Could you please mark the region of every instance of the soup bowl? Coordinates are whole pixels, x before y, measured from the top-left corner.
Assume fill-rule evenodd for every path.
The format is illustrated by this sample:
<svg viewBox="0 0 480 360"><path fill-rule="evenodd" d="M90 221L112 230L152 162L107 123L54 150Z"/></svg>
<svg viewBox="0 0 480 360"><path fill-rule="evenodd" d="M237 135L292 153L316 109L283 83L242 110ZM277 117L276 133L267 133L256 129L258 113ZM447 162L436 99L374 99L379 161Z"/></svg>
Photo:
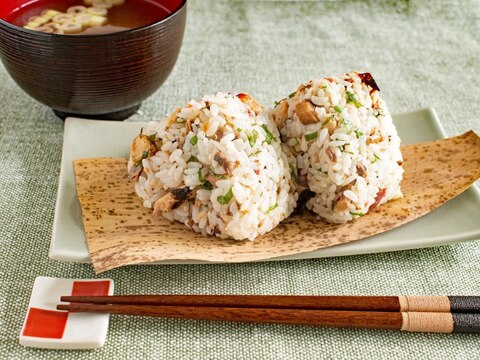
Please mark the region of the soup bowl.
<svg viewBox="0 0 480 360"><path fill-rule="evenodd" d="M108 34L86 35L64 35L44 33L22 28L7 21L13 12L31 3L33 0L0 0L0 57L7 71L17 84L29 95L38 101L52 108L59 117L74 116L88 118L122 120L136 112L140 106L142 101L154 93L166 80L175 64L182 44L186 18L186 0L143 0L157 3L168 9L169 15L154 23L138 28Z"/></svg>

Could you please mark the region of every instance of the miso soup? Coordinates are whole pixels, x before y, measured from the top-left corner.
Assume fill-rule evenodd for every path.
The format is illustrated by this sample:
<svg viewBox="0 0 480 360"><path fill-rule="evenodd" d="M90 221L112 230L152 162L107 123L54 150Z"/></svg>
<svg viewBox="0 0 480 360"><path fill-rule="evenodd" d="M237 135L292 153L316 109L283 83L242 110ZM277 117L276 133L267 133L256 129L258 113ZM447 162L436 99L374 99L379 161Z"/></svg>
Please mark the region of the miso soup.
<svg viewBox="0 0 480 360"><path fill-rule="evenodd" d="M145 26L156 22L170 15L170 11L154 0L37 0L15 11L6 18L9 23L29 29L49 33L72 35L89 35L111 33Z"/></svg>

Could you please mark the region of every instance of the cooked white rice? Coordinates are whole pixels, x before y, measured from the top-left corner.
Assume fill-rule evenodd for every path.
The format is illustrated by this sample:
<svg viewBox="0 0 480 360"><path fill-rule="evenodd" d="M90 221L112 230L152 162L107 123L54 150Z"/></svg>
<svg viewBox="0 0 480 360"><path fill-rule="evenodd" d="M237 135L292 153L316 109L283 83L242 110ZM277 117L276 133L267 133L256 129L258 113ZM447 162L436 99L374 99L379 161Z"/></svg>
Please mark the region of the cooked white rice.
<svg viewBox="0 0 480 360"><path fill-rule="evenodd" d="M145 207L153 208L155 214L159 214L172 221L178 221L198 232L241 240L254 238L269 231L292 212L296 202L295 186L291 179L287 158L281 149L279 133L274 124L263 113L261 106L247 94L236 95L219 93L190 101L185 107L177 109L169 118L159 122L151 122L133 142L128 166L130 175L135 182L135 190Z"/></svg>
<svg viewBox="0 0 480 360"><path fill-rule="evenodd" d="M293 94L279 102L271 112L271 116L281 131L281 135L285 150L288 154L291 168L299 193L306 189L312 192L305 206L330 222L342 223L364 215L371 209L392 199L402 197L400 186L403 173L400 140L386 105L379 95L379 89L369 73L362 74L351 72L339 76L310 81L308 84L300 86Z"/></svg>

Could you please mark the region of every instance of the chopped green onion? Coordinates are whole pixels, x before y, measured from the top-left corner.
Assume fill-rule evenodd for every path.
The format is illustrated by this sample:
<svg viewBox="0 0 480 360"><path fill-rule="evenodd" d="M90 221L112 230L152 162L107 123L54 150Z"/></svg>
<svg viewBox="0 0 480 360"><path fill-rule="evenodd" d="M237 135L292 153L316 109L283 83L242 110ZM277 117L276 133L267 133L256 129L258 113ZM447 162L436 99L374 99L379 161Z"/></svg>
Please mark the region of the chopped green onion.
<svg viewBox="0 0 480 360"><path fill-rule="evenodd" d="M360 212L351 212L349 213L353 216L360 216L360 217L365 215L364 213Z"/></svg>
<svg viewBox="0 0 480 360"><path fill-rule="evenodd" d="M198 162L198 158L192 155L187 161L187 163L192 162Z"/></svg>
<svg viewBox="0 0 480 360"><path fill-rule="evenodd" d="M269 207L266 212L267 214L270 213L270 212L278 207L278 203L275 203L275 204Z"/></svg>
<svg viewBox="0 0 480 360"><path fill-rule="evenodd" d="M358 139L365 134L363 133L357 129L353 131L355 132L357 139Z"/></svg>
<svg viewBox="0 0 480 360"><path fill-rule="evenodd" d="M291 95L290 93L288 97L291 98L295 96L296 92L295 90L293 93L292 91Z"/></svg>
<svg viewBox="0 0 480 360"><path fill-rule="evenodd" d="M221 179L226 179L226 176L222 174L218 174L216 173L212 170L211 172L214 177Z"/></svg>
<svg viewBox="0 0 480 360"><path fill-rule="evenodd" d="M225 205L229 203L233 197L233 190L232 192L233 187L231 187L228 192L224 195L219 196L218 195L217 200L221 205Z"/></svg>
<svg viewBox="0 0 480 360"><path fill-rule="evenodd" d="M237 132L241 132L243 130L241 128L237 128Z"/></svg>
<svg viewBox="0 0 480 360"><path fill-rule="evenodd" d="M321 125L322 126L324 126L334 118L335 117L331 116L327 118Z"/></svg>
<svg viewBox="0 0 480 360"><path fill-rule="evenodd" d="M198 141L198 137L199 136L195 135L190 139L190 142L194 147L197 143Z"/></svg>
<svg viewBox="0 0 480 360"><path fill-rule="evenodd" d="M258 132L255 130L254 129L251 136L247 135L247 138L251 147L253 147L255 144L257 140L258 136Z"/></svg>
<svg viewBox="0 0 480 360"><path fill-rule="evenodd" d="M264 124L261 125L266 134L266 138L265 139L268 144L271 144L272 141L276 141L276 140L273 134L269 131L268 127Z"/></svg>
<svg viewBox="0 0 480 360"><path fill-rule="evenodd" d="M198 178L200 183L203 183L204 182L204 178L202 173L202 169L200 168L198 171Z"/></svg>
<svg viewBox="0 0 480 360"><path fill-rule="evenodd" d="M274 102L274 107L278 106L282 101L286 99L287 98L284 98L280 100Z"/></svg>
<svg viewBox="0 0 480 360"><path fill-rule="evenodd" d="M359 108L363 105L355 98L355 96L352 92L348 91L346 91L347 99L347 103L352 103L358 108Z"/></svg>
<svg viewBox="0 0 480 360"><path fill-rule="evenodd" d="M336 105L335 104L334 109L337 113L342 113L343 109L340 107Z"/></svg>
<svg viewBox="0 0 480 360"><path fill-rule="evenodd" d="M144 151L142 154L142 157L141 158L136 165L138 166L142 166L142 162L144 158L145 159L147 158L149 153L148 151Z"/></svg>
<svg viewBox="0 0 480 360"><path fill-rule="evenodd" d="M290 171L291 171L291 175L295 182L298 183L298 176L297 171L295 166L289 163Z"/></svg>
<svg viewBox="0 0 480 360"><path fill-rule="evenodd" d="M155 132L153 135L152 133L149 137L152 141L156 141L157 139L157 135Z"/></svg>
<svg viewBox="0 0 480 360"><path fill-rule="evenodd" d="M371 163L373 164L374 163L381 158L379 157L375 154L374 155L374 159Z"/></svg>
<svg viewBox="0 0 480 360"><path fill-rule="evenodd" d="M352 154L353 154L352 152L348 151L346 151L345 147L351 144L347 143L343 145L338 146L340 147L339 148L341 152L346 152Z"/></svg>
<svg viewBox="0 0 480 360"><path fill-rule="evenodd" d="M247 155L250 157L255 156L262 152L263 151L259 150L254 153L249 154L251 155Z"/></svg>
<svg viewBox="0 0 480 360"><path fill-rule="evenodd" d="M201 186L202 188L207 190L211 190L213 189L213 185L208 181L206 181L202 183Z"/></svg>
<svg viewBox="0 0 480 360"><path fill-rule="evenodd" d="M318 135L318 132L312 132L314 133L306 134L304 137L306 141L310 141L316 139Z"/></svg>

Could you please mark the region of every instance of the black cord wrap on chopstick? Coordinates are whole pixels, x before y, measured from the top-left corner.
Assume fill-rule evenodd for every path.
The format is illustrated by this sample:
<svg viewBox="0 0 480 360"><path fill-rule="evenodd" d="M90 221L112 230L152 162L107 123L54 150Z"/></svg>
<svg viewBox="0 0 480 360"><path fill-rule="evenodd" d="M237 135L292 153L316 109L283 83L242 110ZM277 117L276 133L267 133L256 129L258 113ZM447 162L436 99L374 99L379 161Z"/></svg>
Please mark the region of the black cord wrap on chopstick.
<svg viewBox="0 0 480 360"><path fill-rule="evenodd" d="M450 303L450 311L453 313L480 313L480 296L448 296Z"/></svg>

